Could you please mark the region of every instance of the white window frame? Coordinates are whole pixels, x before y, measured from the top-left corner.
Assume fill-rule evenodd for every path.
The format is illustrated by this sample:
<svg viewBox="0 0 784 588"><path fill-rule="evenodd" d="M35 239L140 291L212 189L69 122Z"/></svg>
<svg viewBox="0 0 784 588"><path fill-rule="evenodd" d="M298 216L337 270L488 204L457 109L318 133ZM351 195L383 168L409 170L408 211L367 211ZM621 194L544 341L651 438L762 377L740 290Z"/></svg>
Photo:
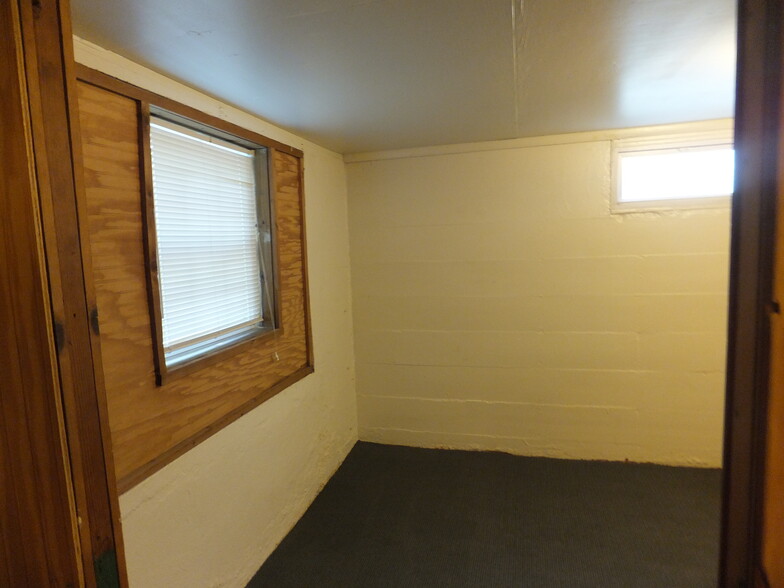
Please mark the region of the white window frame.
<svg viewBox="0 0 784 588"><path fill-rule="evenodd" d="M611 213L617 213L688 209L704 209L728 207L733 193L720 196L685 198L673 198L639 201L621 201L621 157L625 154L653 154L657 152L690 151L724 147L734 148L733 134L731 129L723 130L621 139L612 140L611 196L610 201Z"/></svg>

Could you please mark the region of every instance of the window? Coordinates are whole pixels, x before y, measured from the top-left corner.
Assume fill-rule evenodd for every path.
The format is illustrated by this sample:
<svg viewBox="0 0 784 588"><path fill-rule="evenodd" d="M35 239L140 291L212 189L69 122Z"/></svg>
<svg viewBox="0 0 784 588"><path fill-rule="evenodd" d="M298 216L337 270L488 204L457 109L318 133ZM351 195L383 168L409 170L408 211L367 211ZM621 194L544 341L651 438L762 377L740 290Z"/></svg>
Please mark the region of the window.
<svg viewBox="0 0 784 588"><path fill-rule="evenodd" d="M614 173L614 194L613 203L615 211L657 208L702 207L724 203L733 192L734 178L734 151L731 137L727 134L703 134L685 137L668 137L639 140L616 140L613 145Z"/></svg>
<svg viewBox="0 0 784 588"><path fill-rule="evenodd" d="M267 148L194 123L187 125L160 115L151 117L149 134L153 195L155 254L160 311L160 337L165 368L169 370L274 329L274 308L271 260L270 200L268 196Z"/></svg>

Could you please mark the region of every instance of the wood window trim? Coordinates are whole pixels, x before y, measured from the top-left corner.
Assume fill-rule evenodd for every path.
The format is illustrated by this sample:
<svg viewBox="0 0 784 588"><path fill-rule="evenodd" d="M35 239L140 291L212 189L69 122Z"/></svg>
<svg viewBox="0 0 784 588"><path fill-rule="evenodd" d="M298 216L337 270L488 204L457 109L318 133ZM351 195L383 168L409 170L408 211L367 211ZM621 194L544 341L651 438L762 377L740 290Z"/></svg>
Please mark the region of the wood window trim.
<svg viewBox="0 0 784 588"><path fill-rule="evenodd" d="M291 176L293 167L288 168L287 176L296 177L299 214L298 242L300 250L302 290L300 296L303 307L300 311L304 325L304 334L300 333L304 355L303 365L267 387L260 387L251 395L244 394L243 402L233 404L224 412L218 411L215 419L183 439L178 439L164 450L151 455L144 463L130 468L123 468L123 458L116 458L118 465L118 488L120 492L126 491L210 436L276 394L314 371L312 336L307 269L307 251L305 242L304 173L302 162L302 151L248 130L82 65L76 64L77 76L80 82L136 102L139 124L138 137L140 153L139 184L142 188L139 197L143 223L151 211L151 169L149 165L149 135L143 131L141 122L150 117L150 105L265 147L268 153L270 190L280 190L273 160L279 153L290 157L290 161L297 161L296 176ZM276 320L278 327L274 332L266 332L254 339L239 342L234 346L223 349L193 365L186 364L168 372L160 383L185 385L190 375L214 365L219 369L222 362L233 359L273 338L286 335L286 327L281 317L283 303L281 273L286 270L280 260L280 250L277 246L273 251L275 276ZM157 290L148 271L147 277L148 308L152 311L151 329L159 329L160 306L155 304L149 294ZM146 230L142 242L146 258L150 259L150 238L155 236ZM271 198L273 229L277 226L276 196ZM162 348L152 355L162 358ZM289 190L289 202L295 193ZM161 340L154 334L152 341ZM119 445L115 439L115 454Z"/></svg>
<svg viewBox="0 0 784 588"><path fill-rule="evenodd" d="M158 278L157 265L151 267L150 260L156 260L156 246L157 238L155 224L152 220L154 216L153 184L152 179L150 127L150 103L141 101L138 103L139 135L138 139L141 150L140 180L143 193L142 198L142 222L144 255L147 262L146 272L147 281L148 301L151 317L152 339L155 346L153 358L155 363L157 382L159 387L163 382L166 371L164 356L162 328L162 313L159 294L160 286Z"/></svg>
<svg viewBox="0 0 784 588"><path fill-rule="evenodd" d="M213 129L249 142L253 146L265 149L266 169L266 190L270 218L271 244L270 258L273 277L272 298L273 328L252 334L232 343L207 352L173 367L166 366L162 329L162 318L163 312L157 258L157 244L153 182L150 126L153 108L159 106L157 102L152 102L142 99L139 103L139 142L142 151L140 172L143 194L142 202L143 244L147 263L146 270L152 333L155 349L154 359L156 368L157 384L161 385L166 381L191 374L195 371L222 361L246 350L258 340L284 336L284 328L281 320L279 299L280 259L278 255L275 202L272 196L274 189L274 170L273 159L275 148L264 145L257 140L260 136L252 132L229 125L219 119L208 127L201 114L196 118L187 118L180 104L176 110L166 110L168 114L184 118L200 126L204 126L206 131Z"/></svg>

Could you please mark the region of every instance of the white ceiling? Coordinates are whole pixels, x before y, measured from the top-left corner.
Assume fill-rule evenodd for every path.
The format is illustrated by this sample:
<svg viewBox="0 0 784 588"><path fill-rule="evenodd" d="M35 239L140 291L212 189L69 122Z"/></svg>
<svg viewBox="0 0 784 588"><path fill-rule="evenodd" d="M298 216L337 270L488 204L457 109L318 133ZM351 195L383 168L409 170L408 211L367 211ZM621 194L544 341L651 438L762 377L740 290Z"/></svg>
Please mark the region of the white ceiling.
<svg viewBox="0 0 784 588"><path fill-rule="evenodd" d="M735 0L71 0L75 34L342 153L348 153L721 118L733 116L735 59Z"/></svg>

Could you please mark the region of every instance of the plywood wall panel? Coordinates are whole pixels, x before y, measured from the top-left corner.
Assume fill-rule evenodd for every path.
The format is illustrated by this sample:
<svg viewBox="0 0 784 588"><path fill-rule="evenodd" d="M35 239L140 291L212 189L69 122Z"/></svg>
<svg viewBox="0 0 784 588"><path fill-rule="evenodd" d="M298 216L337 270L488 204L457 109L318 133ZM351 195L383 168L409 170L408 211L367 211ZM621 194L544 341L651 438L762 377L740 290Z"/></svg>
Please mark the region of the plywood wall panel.
<svg viewBox="0 0 784 588"><path fill-rule="evenodd" d="M90 235L110 422L119 486L126 488L242 412L249 404L271 394L274 388L309 366L304 282L302 211L299 158L276 150L272 152L275 183L273 190L278 249L281 328L278 333L267 335L244 347L241 353L157 385L145 265L138 104L137 100L82 82L79 89Z"/></svg>

